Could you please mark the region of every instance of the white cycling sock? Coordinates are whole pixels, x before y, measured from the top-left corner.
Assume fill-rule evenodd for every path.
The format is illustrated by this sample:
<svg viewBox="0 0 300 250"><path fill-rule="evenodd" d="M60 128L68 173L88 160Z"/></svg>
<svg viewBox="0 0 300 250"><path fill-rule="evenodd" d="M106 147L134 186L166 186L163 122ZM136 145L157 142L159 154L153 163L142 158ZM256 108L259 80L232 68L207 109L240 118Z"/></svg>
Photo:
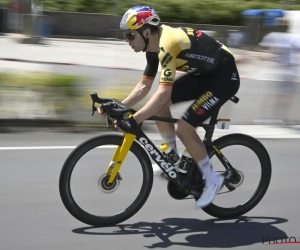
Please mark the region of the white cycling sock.
<svg viewBox="0 0 300 250"><path fill-rule="evenodd" d="M218 180L218 173L211 169L210 164L210 160L208 156L205 157L205 158L197 163L199 168L203 175L206 181L206 185L209 184L215 184Z"/></svg>
<svg viewBox="0 0 300 250"><path fill-rule="evenodd" d="M170 144L170 145L176 152L178 154L176 142L176 134L175 132L171 134L162 134L162 137L165 143L166 142Z"/></svg>

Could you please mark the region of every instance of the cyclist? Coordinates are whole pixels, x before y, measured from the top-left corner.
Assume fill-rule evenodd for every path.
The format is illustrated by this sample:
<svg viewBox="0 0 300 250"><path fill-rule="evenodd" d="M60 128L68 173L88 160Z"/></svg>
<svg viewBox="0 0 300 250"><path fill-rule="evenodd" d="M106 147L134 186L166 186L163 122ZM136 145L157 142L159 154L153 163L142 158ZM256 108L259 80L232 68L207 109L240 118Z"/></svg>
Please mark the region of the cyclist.
<svg viewBox="0 0 300 250"><path fill-rule="evenodd" d="M156 11L148 6L135 6L127 11L121 19L120 26L124 33L129 46L136 52L145 52L147 63L143 76L123 103L130 107L142 100L148 93L153 83L158 70L159 62L161 66L161 71L158 89L146 104L132 117L118 122L117 125L122 131L135 133L137 126L152 115L171 116L170 105L185 101L195 100L178 121L176 131L173 123L156 122L162 138L167 142L177 151L176 138L177 135L197 164L205 179L205 187L201 196L196 202L196 207L204 208L212 202L222 186L225 178L210 168L210 161L203 143L196 132L196 127L210 117L213 111L222 105L238 92L240 83L239 76L234 57L226 46L213 39L203 32L186 27L175 28L165 25L160 25L160 19ZM175 80L176 70L187 72L183 76ZM99 113L103 112L98 108Z"/></svg>

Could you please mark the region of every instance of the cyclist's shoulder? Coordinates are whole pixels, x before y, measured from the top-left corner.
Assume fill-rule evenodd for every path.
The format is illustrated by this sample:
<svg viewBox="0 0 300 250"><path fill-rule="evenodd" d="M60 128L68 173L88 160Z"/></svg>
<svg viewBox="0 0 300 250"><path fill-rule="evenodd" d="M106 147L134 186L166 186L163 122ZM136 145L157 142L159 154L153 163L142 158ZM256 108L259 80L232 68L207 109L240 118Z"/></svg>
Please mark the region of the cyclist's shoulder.
<svg viewBox="0 0 300 250"><path fill-rule="evenodd" d="M173 35L175 31L173 30L175 29L167 25L161 25L160 27L160 31L159 42L160 46L164 45L168 47L174 43Z"/></svg>
<svg viewBox="0 0 300 250"><path fill-rule="evenodd" d="M184 30L184 28L180 27L172 27L168 25L163 24L160 28L161 29L160 42L165 43L171 44L175 42L179 39L186 36L186 34Z"/></svg>
<svg viewBox="0 0 300 250"><path fill-rule="evenodd" d="M183 47L187 47L190 45L190 41L188 37L184 31L181 27L172 27L167 25L163 25L160 27L161 31L159 43L160 50L163 50L163 52L174 54L174 55L179 53L182 48Z"/></svg>

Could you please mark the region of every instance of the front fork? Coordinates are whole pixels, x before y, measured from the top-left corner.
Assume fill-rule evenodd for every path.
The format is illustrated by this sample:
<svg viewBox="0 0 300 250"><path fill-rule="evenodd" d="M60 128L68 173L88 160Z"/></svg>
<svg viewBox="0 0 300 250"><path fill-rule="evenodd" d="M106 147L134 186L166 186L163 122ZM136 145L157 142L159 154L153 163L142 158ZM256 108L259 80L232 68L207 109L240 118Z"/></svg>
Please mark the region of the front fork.
<svg viewBox="0 0 300 250"><path fill-rule="evenodd" d="M113 156L110 164L106 172L106 176L110 175L110 177L108 181L108 184L111 184L115 179L126 157L128 152L132 145L132 144L136 137L137 136L129 133L125 133L124 136L123 142L121 146L117 146L117 148Z"/></svg>

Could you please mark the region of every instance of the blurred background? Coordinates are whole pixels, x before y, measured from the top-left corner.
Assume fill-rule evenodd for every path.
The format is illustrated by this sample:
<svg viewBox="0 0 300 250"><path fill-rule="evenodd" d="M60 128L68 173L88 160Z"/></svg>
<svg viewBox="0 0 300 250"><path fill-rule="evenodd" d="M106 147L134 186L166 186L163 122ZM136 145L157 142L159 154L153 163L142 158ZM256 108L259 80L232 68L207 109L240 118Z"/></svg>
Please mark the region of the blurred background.
<svg viewBox="0 0 300 250"><path fill-rule="evenodd" d="M0 193L1 249L14 249L31 250L35 249L76 250L103 249L120 250L120 241L124 250L146 249L150 248L180 250L200 248L228 249L232 247L256 250L266 236L272 239L298 239L300 222L298 212L300 201L294 194L299 188L299 140L300 136L299 91L300 84L299 68L300 0L128 0L0 0ZM152 192L147 203L136 215L118 227L98 228L88 227L72 217L64 207L59 194L59 178L63 164L74 148L87 139L106 133L106 124L102 116L96 113L92 116L91 92L97 92L99 97L111 97L123 100L141 78L146 65L145 53L133 53L119 29L120 18L132 5L151 5L158 13L164 23L174 27L185 26L200 29L229 47L235 57L241 80L240 91L236 94L240 99L240 103L227 102L221 110L219 118L230 118L232 125L229 130L215 130L214 138L230 133L244 133L259 139L269 152L272 163L272 179L267 194L256 208L245 215L236 219L222 221L194 209L194 199L176 200L169 196L165 181L155 178ZM110 162L114 148L109 147L93 150L79 160L71 179L72 194L80 206L88 212L111 213L127 207L140 190L142 170L133 154L129 154L121 171L123 179L119 189L110 196L105 196L99 187L99 180ZM241 204L251 197L259 182L261 169L257 156L243 145L222 149L222 152L234 167L243 173L243 184L235 192L217 197L216 204L227 207ZM146 133L157 147L162 141L153 122L145 122ZM186 102L172 107L173 117L180 117L191 102ZM138 109L143 106L158 87L158 77L156 77L152 90L142 102L134 107ZM177 139L178 150L183 153L184 145ZM213 157L213 164L216 170L222 169ZM201 138L205 131L199 131ZM158 166L152 161L154 169ZM183 76L178 72L177 77Z"/></svg>
<svg viewBox="0 0 300 250"><path fill-rule="evenodd" d="M141 77L146 63L144 53L134 53L124 40L119 28L120 18L127 9L135 5L145 5L143 1L127 0L0 0L0 116L2 129L33 126L42 127L67 127L76 129L97 128L104 126L104 119L91 117L91 101L89 93L97 92L99 96L124 99ZM200 29L226 45L231 49L235 56L241 78L241 88L237 95L241 98L239 104L226 103L222 109L220 116L231 119L233 124L270 124L283 125L300 123L300 117L297 109L299 104L299 58L300 0L201 0L191 0L182 5L182 1L166 0L149 0L146 4L153 7L159 14L163 23L174 27L187 26ZM179 117L190 103L183 103L172 108L173 115ZM148 97L134 108L140 108L157 88L155 84Z"/></svg>

